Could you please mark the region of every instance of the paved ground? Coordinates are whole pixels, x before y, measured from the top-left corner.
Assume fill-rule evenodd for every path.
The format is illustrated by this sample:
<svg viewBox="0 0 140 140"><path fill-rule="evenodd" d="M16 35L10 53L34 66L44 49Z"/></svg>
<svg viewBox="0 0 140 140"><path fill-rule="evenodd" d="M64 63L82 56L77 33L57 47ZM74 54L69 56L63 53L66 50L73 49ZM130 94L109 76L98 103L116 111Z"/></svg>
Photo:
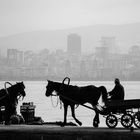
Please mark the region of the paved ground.
<svg viewBox="0 0 140 140"><path fill-rule="evenodd" d="M85 127L69 126L63 127L52 125L11 125L7 126L3 125L0 125L0 140L35 140L33 139L42 140L46 140L44 139L51 140L56 140L54 139L61 140L78 140L80 137L80 140L90 140L95 139L93 140L106 139L114 139L112 140L125 139L129 140L133 139L136 140L140 139L140 129L134 129L132 132L131 129L117 128L113 129L105 128L101 128Z"/></svg>
<svg viewBox="0 0 140 140"><path fill-rule="evenodd" d="M88 127L68 126L62 127L54 125L49 125L45 124L47 125L0 125L0 133L8 131L7 132L34 132L32 133L41 132L39 133L47 132L45 133L49 132L56 133L54 132L59 132L59 133L63 132L68 133L66 132L70 133L74 133L78 132L76 133L82 132L86 133L101 132L125 132L123 133L128 132L135 132L140 133L140 129L135 129L137 128L132 129L128 128L129 129L123 128L116 128L112 129L105 127L96 128L92 127Z"/></svg>

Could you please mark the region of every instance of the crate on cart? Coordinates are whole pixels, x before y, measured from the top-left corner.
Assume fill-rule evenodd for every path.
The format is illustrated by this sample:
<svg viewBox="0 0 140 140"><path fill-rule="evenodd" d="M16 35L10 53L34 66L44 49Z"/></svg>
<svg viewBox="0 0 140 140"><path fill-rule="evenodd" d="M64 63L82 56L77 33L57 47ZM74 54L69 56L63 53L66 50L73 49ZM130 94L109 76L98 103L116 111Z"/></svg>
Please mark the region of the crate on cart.
<svg viewBox="0 0 140 140"><path fill-rule="evenodd" d="M23 117L25 121L25 123L29 123L33 121L34 121L35 115L35 104L34 106L33 102L31 102L25 103L25 101L22 105L21 107L20 105L20 112Z"/></svg>

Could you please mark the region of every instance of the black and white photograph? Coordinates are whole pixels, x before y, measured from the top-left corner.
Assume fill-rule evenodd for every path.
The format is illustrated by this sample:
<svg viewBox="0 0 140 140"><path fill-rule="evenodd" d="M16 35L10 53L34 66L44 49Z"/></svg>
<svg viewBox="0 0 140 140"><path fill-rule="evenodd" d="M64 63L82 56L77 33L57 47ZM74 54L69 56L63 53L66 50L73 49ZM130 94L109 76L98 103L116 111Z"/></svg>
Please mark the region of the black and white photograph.
<svg viewBox="0 0 140 140"><path fill-rule="evenodd" d="M119 140L140 140L140 0L0 0L0 140L102 140L106 139Z"/></svg>

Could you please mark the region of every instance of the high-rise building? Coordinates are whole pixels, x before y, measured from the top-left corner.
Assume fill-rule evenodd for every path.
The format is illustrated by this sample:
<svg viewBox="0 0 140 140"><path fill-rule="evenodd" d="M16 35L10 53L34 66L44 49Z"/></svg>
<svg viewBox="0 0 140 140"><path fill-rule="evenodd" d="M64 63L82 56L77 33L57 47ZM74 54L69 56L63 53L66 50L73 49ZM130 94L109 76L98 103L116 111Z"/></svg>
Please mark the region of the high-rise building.
<svg viewBox="0 0 140 140"><path fill-rule="evenodd" d="M102 37L101 40L101 47L107 48L110 54L111 53L116 53L116 38L114 37Z"/></svg>
<svg viewBox="0 0 140 140"><path fill-rule="evenodd" d="M77 34L73 33L67 36L67 53L70 54L81 54L81 36L80 36Z"/></svg>
<svg viewBox="0 0 140 140"><path fill-rule="evenodd" d="M96 47L95 49L95 53L97 58L101 58L104 59L108 57L109 52L108 47Z"/></svg>
<svg viewBox="0 0 140 140"><path fill-rule="evenodd" d="M19 65L23 65L24 63L24 52L22 51L17 51L17 64Z"/></svg>
<svg viewBox="0 0 140 140"><path fill-rule="evenodd" d="M12 65L16 65L17 63L17 49L8 49L7 52L7 56L8 64Z"/></svg>
<svg viewBox="0 0 140 140"><path fill-rule="evenodd" d="M7 52L7 59L9 64L15 65L19 64L18 65L20 64L21 66L23 63L23 51L20 51L16 49L8 49Z"/></svg>

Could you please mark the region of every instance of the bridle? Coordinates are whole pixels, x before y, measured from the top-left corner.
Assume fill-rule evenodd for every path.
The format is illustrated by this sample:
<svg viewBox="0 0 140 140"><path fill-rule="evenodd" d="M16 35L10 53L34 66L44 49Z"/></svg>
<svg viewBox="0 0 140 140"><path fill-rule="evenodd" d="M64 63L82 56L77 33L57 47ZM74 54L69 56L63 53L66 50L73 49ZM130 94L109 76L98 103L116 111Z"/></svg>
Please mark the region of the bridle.
<svg viewBox="0 0 140 140"><path fill-rule="evenodd" d="M24 97L21 93L22 92L18 92L21 94L16 96L18 97L17 100L19 101L22 96L23 98L22 99L23 101ZM23 86L22 88L24 89Z"/></svg>
<svg viewBox="0 0 140 140"><path fill-rule="evenodd" d="M53 107L57 107L59 102L60 102L60 108L62 108L62 102L59 97L62 96L59 92L60 96L57 94L53 94L49 95L51 96L51 102ZM68 86L70 82L70 78L69 77L65 77L62 82L62 84L60 88L60 93L63 89L64 83L67 79L68 81ZM57 97L57 101L56 105L54 105L53 100L53 96L56 97Z"/></svg>
<svg viewBox="0 0 140 140"><path fill-rule="evenodd" d="M69 98L61 94L60 95L61 91L63 91L64 86L66 79L68 83L66 84L69 85L70 83L70 78L69 77L65 77L62 82L62 86L61 84L60 88L59 92L60 90L59 95L57 94L52 94L50 95L51 97L52 106L55 107L57 107L59 102L60 102L60 108L62 108L62 102L60 98L60 96L63 97L63 98L73 102L76 103L76 107L74 108L78 108L79 105L76 101ZM52 97L53 99L53 96L57 96L57 102L55 106L53 102L53 101Z"/></svg>

